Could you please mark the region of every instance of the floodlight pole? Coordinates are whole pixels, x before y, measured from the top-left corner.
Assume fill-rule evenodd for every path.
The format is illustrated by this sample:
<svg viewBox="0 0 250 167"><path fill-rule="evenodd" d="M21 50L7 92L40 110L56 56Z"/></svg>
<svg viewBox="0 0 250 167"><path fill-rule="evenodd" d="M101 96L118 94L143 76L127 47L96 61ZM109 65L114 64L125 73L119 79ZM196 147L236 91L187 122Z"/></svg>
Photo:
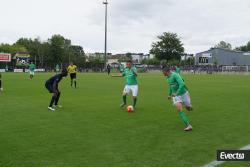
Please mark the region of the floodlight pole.
<svg viewBox="0 0 250 167"><path fill-rule="evenodd" d="M107 11L108 1L107 0L102 3L105 5L105 39L104 54L104 70L106 68L107 58Z"/></svg>

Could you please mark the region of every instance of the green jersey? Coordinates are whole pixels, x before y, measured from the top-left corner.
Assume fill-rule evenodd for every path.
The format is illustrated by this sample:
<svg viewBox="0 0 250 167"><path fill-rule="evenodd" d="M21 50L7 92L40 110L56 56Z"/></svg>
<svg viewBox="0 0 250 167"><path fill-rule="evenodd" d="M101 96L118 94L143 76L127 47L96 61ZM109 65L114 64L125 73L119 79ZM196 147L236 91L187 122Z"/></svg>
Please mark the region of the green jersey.
<svg viewBox="0 0 250 167"><path fill-rule="evenodd" d="M34 64L29 64L29 70L33 72L34 72L36 67L35 66Z"/></svg>
<svg viewBox="0 0 250 167"><path fill-rule="evenodd" d="M177 97L178 96L185 94L187 91L188 90L183 80L179 74L174 72L172 72L170 76L166 77L167 83L168 81L169 89L169 96L170 96L175 93L176 93Z"/></svg>
<svg viewBox="0 0 250 167"><path fill-rule="evenodd" d="M137 77L136 73L137 71L135 67L131 68L125 68L122 74L123 78L124 76L126 80L126 85L137 85Z"/></svg>

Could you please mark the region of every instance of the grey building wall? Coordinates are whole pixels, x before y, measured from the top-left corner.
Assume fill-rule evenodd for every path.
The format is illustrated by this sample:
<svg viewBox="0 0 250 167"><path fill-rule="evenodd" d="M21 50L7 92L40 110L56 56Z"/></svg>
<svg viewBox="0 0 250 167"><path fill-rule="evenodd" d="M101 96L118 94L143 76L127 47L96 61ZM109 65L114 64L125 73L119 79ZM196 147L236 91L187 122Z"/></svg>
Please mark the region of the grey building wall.
<svg viewBox="0 0 250 167"><path fill-rule="evenodd" d="M195 61L197 65L206 65L206 63L200 63L199 62L200 57L208 57L208 62L207 64L213 65L216 61L217 63L217 65L231 65L229 66L236 65L245 65L250 66L250 52L246 52L236 51L224 49L217 48L213 48L205 52L197 53L195 57Z"/></svg>

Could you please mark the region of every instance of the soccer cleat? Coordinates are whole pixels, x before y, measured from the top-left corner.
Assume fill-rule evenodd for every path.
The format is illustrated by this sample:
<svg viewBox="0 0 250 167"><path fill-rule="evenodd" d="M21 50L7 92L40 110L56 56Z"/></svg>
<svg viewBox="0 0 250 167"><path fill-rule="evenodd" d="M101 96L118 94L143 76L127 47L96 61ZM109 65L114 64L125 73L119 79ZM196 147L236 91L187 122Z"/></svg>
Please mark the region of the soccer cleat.
<svg viewBox="0 0 250 167"><path fill-rule="evenodd" d="M55 111L55 109L51 107L48 107L49 110L54 111Z"/></svg>
<svg viewBox="0 0 250 167"><path fill-rule="evenodd" d="M183 130L186 131L192 131L193 127L190 125L189 125Z"/></svg>
<svg viewBox="0 0 250 167"><path fill-rule="evenodd" d="M3 91L3 88L0 88L0 91Z"/></svg>
<svg viewBox="0 0 250 167"><path fill-rule="evenodd" d="M186 108L188 112L190 112L194 110L195 109L191 106L187 106Z"/></svg>
<svg viewBox="0 0 250 167"><path fill-rule="evenodd" d="M123 103L119 106L122 108L127 105L124 103Z"/></svg>

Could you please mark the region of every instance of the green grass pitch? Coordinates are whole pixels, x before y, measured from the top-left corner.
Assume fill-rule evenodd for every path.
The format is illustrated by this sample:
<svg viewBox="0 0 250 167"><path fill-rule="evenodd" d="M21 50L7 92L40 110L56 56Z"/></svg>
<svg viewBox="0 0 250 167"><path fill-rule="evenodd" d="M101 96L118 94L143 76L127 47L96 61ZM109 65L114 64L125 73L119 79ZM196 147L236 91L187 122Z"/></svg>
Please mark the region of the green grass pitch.
<svg viewBox="0 0 250 167"><path fill-rule="evenodd" d="M54 74L36 74L33 81L28 80L28 74L4 73L3 78L4 91L0 93L0 166L7 167L169 167L198 167L215 160L217 149L237 149L250 144L250 76L196 75L184 75L185 82L189 88L193 105L195 110L187 114L194 128L193 132L183 132L184 126L170 101L167 100L167 85L161 73L148 74L139 74L139 94L136 113L128 113L119 108L121 101L121 93L124 86L124 78L115 78L109 77L105 74L78 74L78 90L70 87L69 77L62 80L60 86L62 94L60 103L64 107L54 112L49 112L47 108L51 96L44 87L44 81ZM250 166L249 162L224 163L222 166ZM132 104L130 95L128 104Z"/></svg>

